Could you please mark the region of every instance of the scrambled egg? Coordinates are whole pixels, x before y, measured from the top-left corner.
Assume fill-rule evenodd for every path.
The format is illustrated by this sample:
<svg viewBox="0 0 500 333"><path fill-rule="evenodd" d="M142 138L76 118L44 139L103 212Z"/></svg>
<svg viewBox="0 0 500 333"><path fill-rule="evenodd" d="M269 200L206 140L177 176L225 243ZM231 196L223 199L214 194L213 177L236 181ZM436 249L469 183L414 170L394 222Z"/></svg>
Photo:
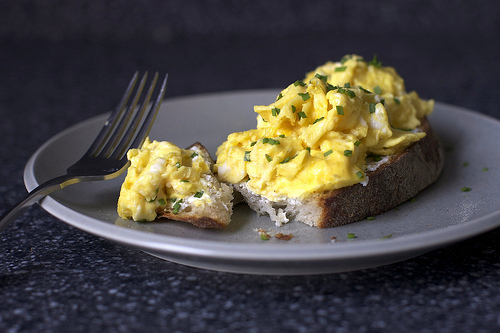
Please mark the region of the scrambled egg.
<svg viewBox="0 0 500 333"><path fill-rule="evenodd" d="M253 111L258 112L256 129L230 134L225 142L218 148L215 169L220 180L229 183L245 182L250 190L272 201L279 201L288 198L304 198L312 193L341 188L366 181L367 157L397 154L414 142L424 137L425 133L415 130L420 124L420 120L432 112L434 102L421 100L416 92L406 93L403 79L391 67L383 67L375 59L369 62L356 55L345 56L340 62L329 62L306 75L306 79L297 81L283 90L274 103L264 106L255 106Z"/></svg>
<svg viewBox="0 0 500 333"><path fill-rule="evenodd" d="M125 219L132 219L136 221L153 221L159 213L166 209L176 214L188 205L204 205L211 201L210 193L212 189L210 182L210 166L198 151L181 149L169 142L164 141L160 142L156 141L151 142L148 138L140 149L132 149L126 154L131 163L121 189L117 208L119 216Z"/></svg>

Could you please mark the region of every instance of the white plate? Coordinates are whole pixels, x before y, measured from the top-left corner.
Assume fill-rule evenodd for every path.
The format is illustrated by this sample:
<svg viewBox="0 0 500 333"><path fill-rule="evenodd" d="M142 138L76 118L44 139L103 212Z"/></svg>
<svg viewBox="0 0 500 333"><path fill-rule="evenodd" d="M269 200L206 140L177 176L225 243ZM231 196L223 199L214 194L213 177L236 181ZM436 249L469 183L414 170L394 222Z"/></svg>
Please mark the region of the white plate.
<svg viewBox="0 0 500 333"><path fill-rule="evenodd" d="M430 120L447 150L445 168L439 180L416 197L416 201L407 202L371 221L362 221L341 227L320 230L294 221L278 229L266 216L259 217L243 205L236 206L231 225L225 230L202 230L185 223L169 221L149 223L139 223L120 219L115 210L120 186L124 176L108 181L72 185L41 201L41 206L51 214L73 226L107 239L139 248L151 254L170 261L201 268L231 272L257 274L298 275L340 272L379 266L401 261L440 247L474 236L500 226L499 162L500 121L453 106L438 103ZM268 104L275 100L278 93L275 89L255 91L229 92L169 99L164 102L150 135L153 139L170 141L182 147L201 140L213 154L230 132L254 128L256 124L255 104ZM80 123L58 134L39 148L29 161L25 170L25 184L29 190L49 178L60 174L82 155L97 134L107 115L103 115ZM295 235L288 241L272 238L266 242L260 239L257 228L261 228L273 234L278 232ZM355 233L356 239L347 240L347 233ZM471 187L471 192L461 192L462 187Z"/></svg>

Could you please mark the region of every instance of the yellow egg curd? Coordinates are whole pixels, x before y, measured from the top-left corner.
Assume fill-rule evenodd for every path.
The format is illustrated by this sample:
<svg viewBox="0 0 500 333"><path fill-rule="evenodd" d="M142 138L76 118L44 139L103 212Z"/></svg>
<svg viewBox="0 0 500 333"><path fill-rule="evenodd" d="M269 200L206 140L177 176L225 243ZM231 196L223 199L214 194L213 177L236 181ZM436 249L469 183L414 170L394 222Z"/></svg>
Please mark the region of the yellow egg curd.
<svg viewBox="0 0 500 333"><path fill-rule="evenodd" d="M147 138L141 149L132 149L126 154L131 163L121 188L117 210L120 217L137 221L153 221L157 216L157 212L167 208L175 213L188 203L192 205L202 205L211 200L210 195L211 187L209 177L210 167L202 156L197 151L182 149L167 141L151 141Z"/></svg>
<svg viewBox="0 0 500 333"><path fill-rule="evenodd" d="M272 201L278 201L288 198L303 198L313 193L340 188L367 181L365 173L367 156L397 154L414 142L424 137L425 133L417 131L422 119L433 111L434 102L420 99L416 92L406 93L403 79L390 67L383 67L375 59L369 62L356 55L344 56L340 62L329 62L306 75L306 79L297 81L281 91L275 102L265 106L255 106L253 111L258 112L256 129L230 134L225 142L218 148L215 169L221 181L236 184L244 181L250 190Z"/></svg>

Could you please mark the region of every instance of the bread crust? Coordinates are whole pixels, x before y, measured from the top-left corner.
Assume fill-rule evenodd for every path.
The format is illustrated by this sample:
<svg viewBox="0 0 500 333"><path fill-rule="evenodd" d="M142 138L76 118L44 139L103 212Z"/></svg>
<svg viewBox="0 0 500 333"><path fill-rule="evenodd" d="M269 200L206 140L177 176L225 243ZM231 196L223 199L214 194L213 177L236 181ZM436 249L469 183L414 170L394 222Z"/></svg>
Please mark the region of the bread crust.
<svg viewBox="0 0 500 333"><path fill-rule="evenodd" d="M315 195L303 203L307 205L314 205L319 207L322 213L314 225L320 228L329 228L343 225L361 220L369 216L374 216L385 212L410 199L437 180L444 166L444 160L441 145L428 120L424 118L421 125L421 130L426 132L426 136L413 144L396 156L391 156L388 161L375 170L365 173L369 180L366 186L359 184Z"/></svg>
<svg viewBox="0 0 500 333"><path fill-rule="evenodd" d="M374 170L365 172L368 182L364 184L360 183L347 187L315 194L303 199L289 199L285 201L273 202L250 191L244 182L233 184L233 188L242 194L248 205L259 214L269 214L271 218L278 225L286 223L290 218L320 228L329 228L343 225L361 220L369 216L374 216L385 212L410 199L437 180L442 170L444 163L443 154L439 140L426 118L424 118L419 129L427 134L426 136L408 147L402 152L396 155L389 156L387 161Z"/></svg>
<svg viewBox="0 0 500 333"><path fill-rule="evenodd" d="M189 223L199 228L212 229L225 229L230 222L232 211L232 203L231 201L233 197L232 188L225 184L218 181L214 175L210 178L212 183L216 188L220 188L221 193L219 198L213 198L214 200L211 204L204 207L199 208L189 205L184 209L176 213L166 209L158 212L158 218L164 218ZM196 151L203 157L211 169L213 169L214 161L206 148L201 143L197 142L185 149Z"/></svg>

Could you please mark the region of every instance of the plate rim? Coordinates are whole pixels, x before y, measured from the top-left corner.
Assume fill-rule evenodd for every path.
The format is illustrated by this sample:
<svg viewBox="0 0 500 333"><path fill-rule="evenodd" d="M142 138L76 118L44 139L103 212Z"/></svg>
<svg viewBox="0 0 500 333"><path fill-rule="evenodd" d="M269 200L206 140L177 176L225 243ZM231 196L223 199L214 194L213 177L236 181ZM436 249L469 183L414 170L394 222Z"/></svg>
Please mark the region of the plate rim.
<svg viewBox="0 0 500 333"><path fill-rule="evenodd" d="M284 249L283 244L225 243L214 240L203 240L186 238L178 236L160 235L119 226L84 215L65 206L49 196L40 201L40 206L50 214L66 223L84 231L109 240L146 250L163 252L170 254L184 255L233 260L264 261L278 261L285 262L301 260L314 260L327 261L345 259L367 258L391 254L396 250L406 252L424 252L470 238L494 229L500 226L500 209L491 213L460 224L447 226L438 230L425 230L416 234L404 235L395 238L384 240L356 240L345 242L310 244L301 244L294 247L286 246L286 251L269 251L277 248ZM26 187L29 191L38 184L34 173L34 165L39 155L56 140L78 128L105 118L108 113L103 113L77 123L56 134L40 146L31 156L24 169L24 179ZM280 92L276 89L250 89L181 96L166 99L165 102L174 101L178 102L195 98L220 97L225 95L246 94L258 94ZM482 118L496 123L500 127L500 120L462 107L436 101L436 106L466 113L470 116ZM331 251L322 251L326 248L335 249ZM187 239L189 245L181 244ZM139 234L140 241L136 240ZM411 242L406 241L411 237Z"/></svg>

